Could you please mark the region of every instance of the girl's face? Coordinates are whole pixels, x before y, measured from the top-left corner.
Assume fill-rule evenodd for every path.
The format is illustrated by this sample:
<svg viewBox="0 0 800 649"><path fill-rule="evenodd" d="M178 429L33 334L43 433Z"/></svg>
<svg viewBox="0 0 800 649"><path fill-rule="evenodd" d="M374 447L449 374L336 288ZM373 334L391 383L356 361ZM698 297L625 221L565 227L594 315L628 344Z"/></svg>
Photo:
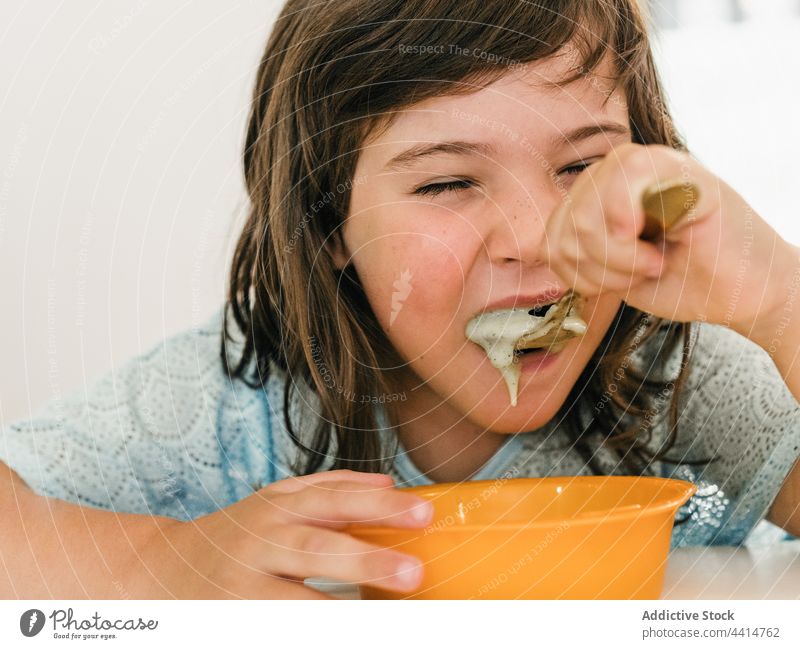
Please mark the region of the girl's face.
<svg viewBox="0 0 800 649"><path fill-rule="evenodd" d="M407 388L427 390L475 424L494 432L516 433L542 426L557 412L610 325L621 301L610 293L588 299L583 312L589 332L571 341L547 366L522 369L517 406L511 408L506 384L483 350L464 336L468 321L482 311L553 301L570 287L546 267L545 223L583 166L600 159L613 147L630 140L627 106L619 90L611 93L613 73L607 61L595 74L560 88L546 87L545 82L561 79L568 70L569 56L512 68L501 79L469 95L436 97L419 103L397 115L391 126L364 144L357 164L350 211L343 227L345 249L335 252L338 265L353 263L377 318L396 350L407 363L415 383Z"/></svg>

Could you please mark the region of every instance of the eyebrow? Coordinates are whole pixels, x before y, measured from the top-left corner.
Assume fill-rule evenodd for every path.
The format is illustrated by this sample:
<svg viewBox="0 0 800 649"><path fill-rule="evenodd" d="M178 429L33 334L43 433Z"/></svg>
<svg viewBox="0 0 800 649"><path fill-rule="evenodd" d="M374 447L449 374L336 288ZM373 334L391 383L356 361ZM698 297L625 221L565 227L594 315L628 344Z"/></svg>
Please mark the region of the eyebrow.
<svg viewBox="0 0 800 649"><path fill-rule="evenodd" d="M586 139L600 134L609 135L623 135L630 136L631 132L629 127L615 122L598 122L593 124L582 126L560 134L551 140L551 144L555 146L566 143L572 143Z"/></svg>
<svg viewBox="0 0 800 649"><path fill-rule="evenodd" d="M428 144L418 144L400 153L387 162L383 169L396 171L411 166L423 158L443 154L489 156L497 151L491 144L482 142L456 141L447 141ZM550 144L556 146L566 143L574 143L600 134L611 135L630 135L631 131L627 126L614 122L600 122L579 127L563 133L551 139Z"/></svg>
<svg viewBox="0 0 800 649"><path fill-rule="evenodd" d="M495 152L494 147L488 143L460 141L449 141L436 143L416 145L402 152L394 157L383 167L387 170L399 170L410 166L423 158L440 154L475 155L487 156Z"/></svg>

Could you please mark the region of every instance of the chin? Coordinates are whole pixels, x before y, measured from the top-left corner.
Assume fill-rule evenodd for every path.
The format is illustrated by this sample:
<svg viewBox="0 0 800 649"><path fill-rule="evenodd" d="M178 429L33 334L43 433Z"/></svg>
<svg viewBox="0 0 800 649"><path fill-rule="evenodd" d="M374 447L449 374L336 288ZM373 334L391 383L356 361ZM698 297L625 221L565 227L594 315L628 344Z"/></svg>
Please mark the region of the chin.
<svg viewBox="0 0 800 649"><path fill-rule="evenodd" d="M519 393L517 406L511 406L505 383L498 383L495 387L491 387L482 393L482 396L466 396L463 403L457 403L457 407L471 423L489 432L500 434L517 434L535 430L545 425L556 415L569 393L562 394L562 390L540 389L532 387Z"/></svg>
<svg viewBox="0 0 800 649"><path fill-rule="evenodd" d="M559 400L551 393L546 402L538 401L529 402L519 398L517 406L512 407L506 398L505 403L501 404L491 413L487 413L485 428L492 432L500 434L517 434L535 430L547 424L556 414L563 403L563 399Z"/></svg>

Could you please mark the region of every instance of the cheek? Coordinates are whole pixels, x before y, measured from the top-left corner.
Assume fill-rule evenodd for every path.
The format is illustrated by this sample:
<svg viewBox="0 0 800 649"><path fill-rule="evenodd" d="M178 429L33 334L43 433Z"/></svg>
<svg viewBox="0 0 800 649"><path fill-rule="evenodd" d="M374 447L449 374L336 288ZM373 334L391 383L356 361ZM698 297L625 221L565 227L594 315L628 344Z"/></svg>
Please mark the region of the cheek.
<svg viewBox="0 0 800 649"><path fill-rule="evenodd" d="M368 298L378 320L391 339L409 332L418 337L440 336L457 312L464 297L464 282L471 262L470 256L453 232L396 232L383 234L362 245L353 259Z"/></svg>
<svg viewBox="0 0 800 649"><path fill-rule="evenodd" d="M584 310L584 319L587 321L591 335L585 339L586 351L590 355L595 351L606 334L616 315L622 303L622 299L610 294L603 294L587 300Z"/></svg>

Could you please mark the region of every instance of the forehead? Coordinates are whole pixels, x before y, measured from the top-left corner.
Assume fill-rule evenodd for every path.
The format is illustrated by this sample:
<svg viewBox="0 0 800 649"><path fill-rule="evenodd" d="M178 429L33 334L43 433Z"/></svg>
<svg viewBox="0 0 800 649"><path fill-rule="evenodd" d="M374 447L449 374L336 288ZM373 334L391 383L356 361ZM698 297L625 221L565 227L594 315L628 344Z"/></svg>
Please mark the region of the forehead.
<svg viewBox="0 0 800 649"><path fill-rule="evenodd" d="M567 84L560 83L573 74L581 59L577 51L570 47L547 59L511 67L490 83L479 86L467 94L445 94L419 102L395 114L392 120L371 139L372 144L395 142L425 141L439 134L469 131L474 134L491 131L528 137L550 137L579 123L583 124L602 119L612 119L626 125L628 113L623 88L616 82L617 76L610 56L606 55L594 70Z"/></svg>
<svg viewBox="0 0 800 649"><path fill-rule="evenodd" d="M611 56L607 53L593 70L567 83L565 81L583 67L581 53L570 44L551 57L546 59L512 67L497 80L478 92L493 91L498 95L506 94L528 100L575 102L586 102L597 107L615 91L622 95L622 89L616 86L617 74Z"/></svg>

